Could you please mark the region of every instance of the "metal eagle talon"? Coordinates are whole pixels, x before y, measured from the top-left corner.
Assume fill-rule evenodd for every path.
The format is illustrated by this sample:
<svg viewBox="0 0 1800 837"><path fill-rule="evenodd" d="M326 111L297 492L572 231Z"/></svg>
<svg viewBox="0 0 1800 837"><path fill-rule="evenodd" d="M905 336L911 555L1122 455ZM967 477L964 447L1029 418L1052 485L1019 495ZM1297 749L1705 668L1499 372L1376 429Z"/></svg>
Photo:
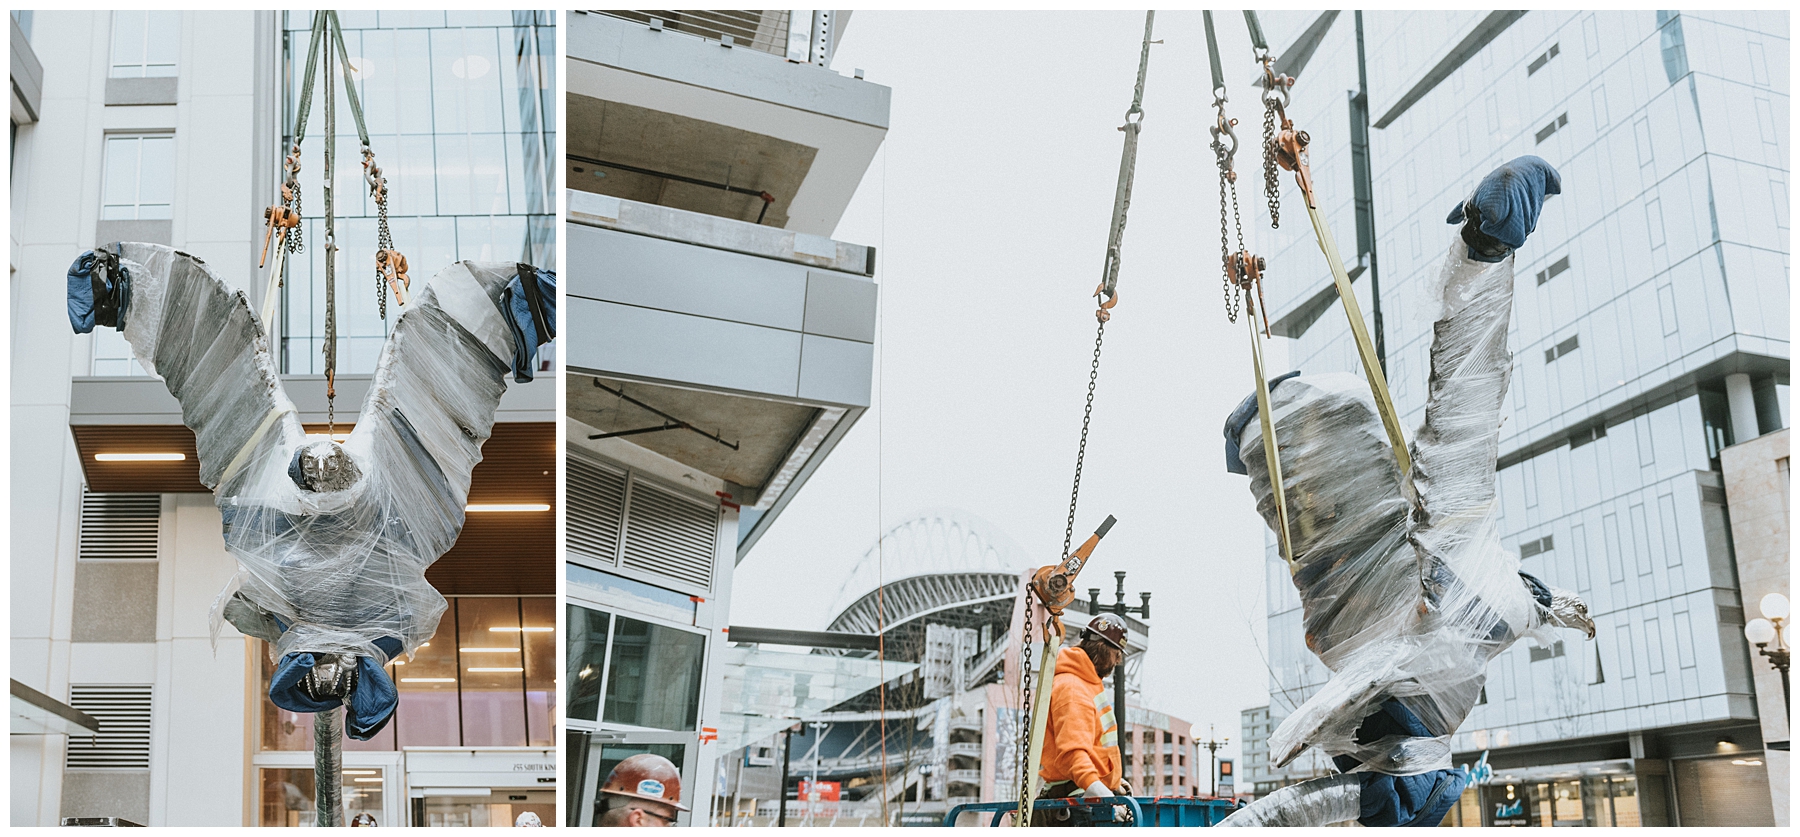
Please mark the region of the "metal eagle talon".
<svg viewBox="0 0 1800 837"><path fill-rule="evenodd" d="M358 680L356 656L347 654L315 654L315 664L303 677L298 685L303 694L315 701L324 702L332 700L347 701L356 688Z"/></svg>

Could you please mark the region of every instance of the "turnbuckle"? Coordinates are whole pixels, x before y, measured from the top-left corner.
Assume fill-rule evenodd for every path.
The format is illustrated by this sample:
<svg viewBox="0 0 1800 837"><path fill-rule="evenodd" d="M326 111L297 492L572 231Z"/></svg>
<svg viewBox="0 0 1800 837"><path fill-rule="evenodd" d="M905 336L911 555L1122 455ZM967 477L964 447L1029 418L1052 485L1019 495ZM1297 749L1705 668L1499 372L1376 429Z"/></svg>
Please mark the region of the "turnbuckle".
<svg viewBox="0 0 1800 837"><path fill-rule="evenodd" d="M265 237L259 262L259 268L266 264L269 244L273 237L278 249L284 244L288 231L298 228L301 219L298 213L286 205L278 204L266 208L264 215L266 224Z"/></svg>
<svg viewBox="0 0 1800 837"><path fill-rule="evenodd" d="M1266 260L1241 249L1226 258L1225 269L1228 279L1245 291L1246 306L1252 309L1252 314L1263 310L1263 329L1265 336L1272 336L1266 315L1261 280L1263 271L1266 267ZM1252 305L1248 298L1253 287L1256 295L1256 302Z"/></svg>
<svg viewBox="0 0 1800 837"><path fill-rule="evenodd" d="M376 257L378 275L387 282L399 304L406 305L408 300L407 292L410 287L410 280L407 274L408 266L406 257L397 250L385 249L377 252Z"/></svg>

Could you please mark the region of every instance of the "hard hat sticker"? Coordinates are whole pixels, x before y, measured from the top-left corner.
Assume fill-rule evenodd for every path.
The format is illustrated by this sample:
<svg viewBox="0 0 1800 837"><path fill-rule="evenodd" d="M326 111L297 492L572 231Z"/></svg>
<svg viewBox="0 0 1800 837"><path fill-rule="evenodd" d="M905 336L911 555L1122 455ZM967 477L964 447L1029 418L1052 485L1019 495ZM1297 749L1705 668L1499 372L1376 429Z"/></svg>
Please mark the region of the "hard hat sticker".
<svg viewBox="0 0 1800 837"><path fill-rule="evenodd" d="M637 793L641 795L661 797L664 793L664 785L659 781L649 779L639 780L637 787Z"/></svg>

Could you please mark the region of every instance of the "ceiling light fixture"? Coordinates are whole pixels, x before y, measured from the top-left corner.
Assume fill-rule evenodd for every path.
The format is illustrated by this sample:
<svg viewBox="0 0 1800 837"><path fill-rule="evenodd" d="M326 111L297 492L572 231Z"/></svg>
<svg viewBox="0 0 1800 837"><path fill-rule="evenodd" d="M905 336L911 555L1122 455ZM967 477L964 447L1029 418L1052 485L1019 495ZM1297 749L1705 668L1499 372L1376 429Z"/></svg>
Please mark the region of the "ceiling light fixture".
<svg viewBox="0 0 1800 837"><path fill-rule="evenodd" d="M555 627L543 626L529 626L525 627L491 627L489 632L506 633L531 632L553 632Z"/></svg>
<svg viewBox="0 0 1800 837"><path fill-rule="evenodd" d="M373 778L357 778L352 781L356 782L373 783L378 783L383 781L383 779L378 777Z"/></svg>
<svg viewBox="0 0 1800 837"><path fill-rule="evenodd" d="M94 455L95 461L106 462L133 462L156 461L182 461L186 459L185 453L99 453Z"/></svg>
<svg viewBox="0 0 1800 837"><path fill-rule="evenodd" d="M550 510L550 505L545 503L470 503L465 508L465 512L542 512Z"/></svg>

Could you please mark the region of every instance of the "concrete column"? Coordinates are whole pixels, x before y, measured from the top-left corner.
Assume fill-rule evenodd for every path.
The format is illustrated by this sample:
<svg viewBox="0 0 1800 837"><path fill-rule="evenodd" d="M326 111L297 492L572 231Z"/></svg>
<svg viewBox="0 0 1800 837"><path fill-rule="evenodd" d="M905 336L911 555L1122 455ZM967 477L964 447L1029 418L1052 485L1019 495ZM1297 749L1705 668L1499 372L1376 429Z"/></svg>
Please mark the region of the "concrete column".
<svg viewBox="0 0 1800 837"><path fill-rule="evenodd" d="M1726 376L1725 380L1731 424L1735 443L1742 443L1755 439L1760 435L1752 386L1750 376L1745 373L1734 373Z"/></svg>

